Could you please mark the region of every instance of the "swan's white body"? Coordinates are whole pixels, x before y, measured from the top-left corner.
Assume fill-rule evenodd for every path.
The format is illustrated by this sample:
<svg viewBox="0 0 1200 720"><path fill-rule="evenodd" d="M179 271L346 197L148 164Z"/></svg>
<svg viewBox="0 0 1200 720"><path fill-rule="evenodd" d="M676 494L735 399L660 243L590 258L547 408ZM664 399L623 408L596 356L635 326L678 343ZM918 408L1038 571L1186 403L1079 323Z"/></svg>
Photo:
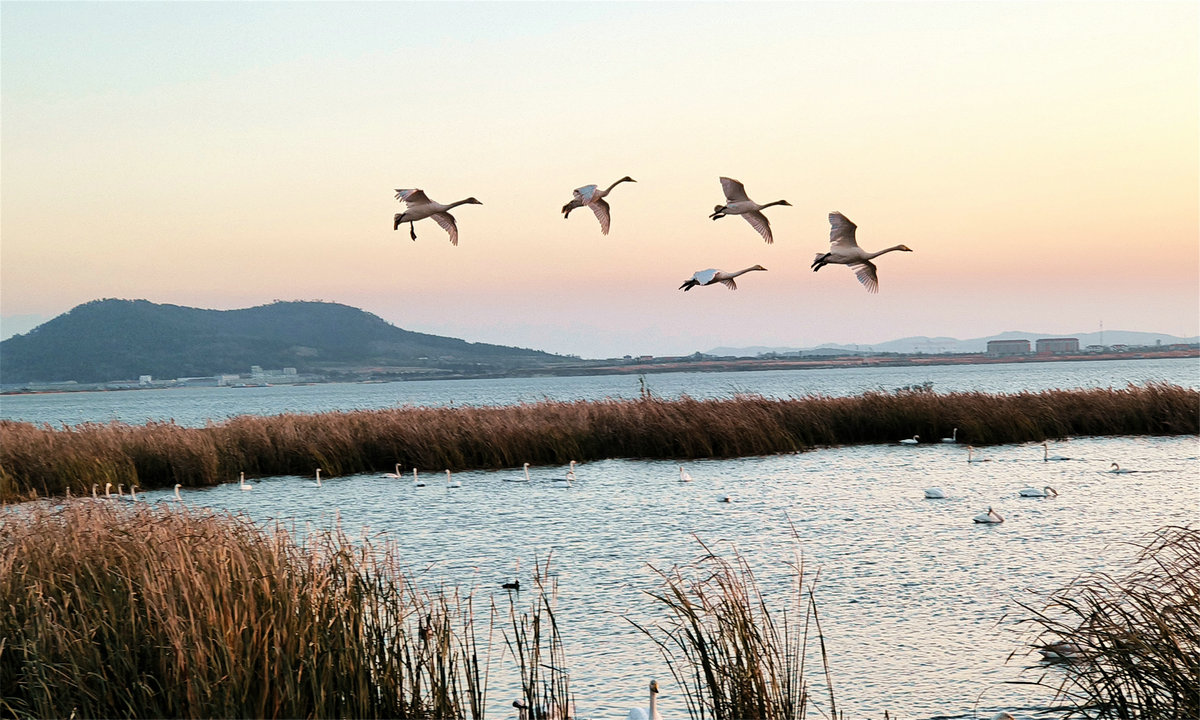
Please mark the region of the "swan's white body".
<svg viewBox="0 0 1200 720"><path fill-rule="evenodd" d="M567 482L574 482L577 480L575 471L576 461L572 460L570 462L569 468L566 474L565 478Z"/></svg>
<svg viewBox="0 0 1200 720"><path fill-rule="evenodd" d="M177 502L182 502L182 498L180 494L180 488L183 486L180 484L175 484L174 489L174 495Z"/></svg>
<svg viewBox="0 0 1200 720"><path fill-rule="evenodd" d="M910 445L914 445L919 444L919 435L915 435L911 438L908 438L897 441L901 444Z"/></svg>
<svg viewBox="0 0 1200 720"><path fill-rule="evenodd" d="M974 450L973 446L967 445L968 455L967 463L974 463L989 462L991 459L983 458L974 458Z"/></svg>
<svg viewBox="0 0 1200 720"><path fill-rule="evenodd" d="M1107 472L1115 474L1126 474L1138 472L1134 470L1123 469L1115 462L1111 464L1111 468Z"/></svg>
<svg viewBox="0 0 1200 720"><path fill-rule="evenodd" d="M1071 458L1057 455L1051 456L1048 451L1048 443L1044 442L1040 445L1042 445L1044 450L1044 461L1066 461Z"/></svg>
<svg viewBox="0 0 1200 720"><path fill-rule="evenodd" d="M791 206L786 200L780 200L765 204L758 204L749 198L742 183L736 180L725 177L720 177L720 181L726 200L726 204L716 206L710 218L715 220L728 215L741 215L763 238L769 244L773 243L773 237L768 219L761 212L764 208L776 205Z"/></svg>
<svg viewBox="0 0 1200 720"><path fill-rule="evenodd" d="M253 488L253 485L246 483L244 476L244 472L241 472L239 479L239 489L244 490L249 490Z"/></svg>
<svg viewBox="0 0 1200 720"><path fill-rule="evenodd" d="M562 211L565 220L574 209L586 206L592 209L600 225L602 234L607 235L610 227L610 207L603 198L611 192L615 186L623 182L637 182L628 175L611 184L608 188L602 190L596 185L588 185L573 190L573 199L563 206Z"/></svg>
<svg viewBox="0 0 1200 720"><path fill-rule="evenodd" d="M395 472L391 473L384 473L380 475L380 477L394 479L401 479L403 476L400 469L400 465L398 462L395 466Z"/></svg>
<svg viewBox="0 0 1200 720"><path fill-rule="evenodd" d="M951 437L947 438L942 438L941 441L943 443L956 443L957 432L958 428L954 428Z"/></svg>
<svg viewBox="0 0 1200 720"><path fill-rule="evenodd" d="M1038 498L1057 497L1058 494L1055 489L1049 486L1038 488L1032 486L1024 488L1019 491L1019 496L1024 497Z"/></svg>
<svg viewBox="0 0 1200 720"><path fill-rule="evenodd" d="M727 272L712 268L695 272L691 278L683 283L679 289L687 291L696 286L705 286L720 283L732 290L738 289L734 278L752 271L767 271L762 265L756 265L733 272Z"/></svg>
<svg viewBox="0 0 1200 720"><path fill-rule="evenodd" d="M415 241L416 237L413 222L430 217L448 233L451 244L458 246L458 234L455 219L448 211L463 204L483 204L475 198L471 197L446 205L430 200L421 189L396 189L395 194L396 199L405 203L406 207L405 212L394 214L394 231L401 223L410 222L410 236Z"/></svg>
<svg viewBox="0 0 1200 720"><path fill-rule="evenodd" d="M946 495L942 489L938 488L929 488L924 490L924 497L927 499L945 499Z"/></svg>
<svg viewBox="0 0 1200 720"><path fill-rule="evenodd" d="M451 471L448 469L446 469L447 483L447 488L461 488L462 486L461 481L452 478Z"/></svg>
<svg viewBox="0 0 1200 720"><path fill-rule="evenodd" d="M413 481L414 487L425 487L426 484L424 480L420 479L417 468L413 467Z"/></svg>
<svg viewBox="0 0 1200 720"><path fill-rule="evenodd" d="M659 691L656 680L651 680L649 688L650 694L648 708L635 707L630 710L627 716L627 720L661 720L661 716L658 712L657 707L656 697Z"/></svg>
<svg viewBox="0 0 1200 720"><path fill-rule="evenodd" d="M692 476L685 470L683 466L679 466L680 482L692 482Z"/></svg>
<svg viewBox="0 0 1200 720"><path fill-rule="evenodd" d="M986 524L996 524L1004 522L1004 518L996 512L990 506L987 511L978 515L973 518L975 523Z"/></svg>
<svg viewBox="0 0 1200 720"><path fill-rule="evenodd" d="M856 225L839 212L833 212L828 215L831 226L830 241L830 251L826 253L818 253L811 267L814 272L828 264L843 264L849 266L855 273L859 281L871 293L878 293L877 267L870 261L883 254L894 251L913 251L905 245L896 245L874 253L867 253L858 246L855 237Z"/></svg>

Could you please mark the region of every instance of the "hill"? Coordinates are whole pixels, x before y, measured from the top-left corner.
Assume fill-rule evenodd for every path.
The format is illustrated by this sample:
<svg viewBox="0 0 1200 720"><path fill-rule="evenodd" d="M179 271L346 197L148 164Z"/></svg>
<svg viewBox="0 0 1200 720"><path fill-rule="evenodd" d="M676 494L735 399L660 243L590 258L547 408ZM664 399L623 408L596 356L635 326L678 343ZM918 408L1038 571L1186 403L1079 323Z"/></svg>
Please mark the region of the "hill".
<svg viewBox="0 0 1200 720"><path fill-rule="evenodd" d="M237 310L210 310L132 300L104 299L83 304L25 333L0 342L0 378L4 383L74 381L89 383L151 375L157 378L183 378L247 372L252 364L267 368L295 367L301 373L318 373L373 366L419 366L479 373L555 362L567 359L539 351L479 343L403 330L370 313L341 304L317 302L283 302Z"/></svg>

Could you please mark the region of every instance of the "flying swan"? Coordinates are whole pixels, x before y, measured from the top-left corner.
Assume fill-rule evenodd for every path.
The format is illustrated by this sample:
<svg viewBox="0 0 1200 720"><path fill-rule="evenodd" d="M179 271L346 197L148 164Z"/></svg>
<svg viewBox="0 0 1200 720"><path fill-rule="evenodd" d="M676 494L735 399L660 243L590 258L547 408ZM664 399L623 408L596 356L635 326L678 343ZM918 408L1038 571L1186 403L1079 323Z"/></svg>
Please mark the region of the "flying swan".
<svg viewBox="0 0 1200 720"><path fill-rule="evenodd" d="M657 708L656 697L659 691L656 680L651 680L649 686L649 701L648 708L635 707L630 710L627 716L627 720L661 720L661 716L658 712Z"/></svg>
<svg viewBox="0 0 1200 720"><path fill-rule="evenodd" d="M906 245L896 245L874 253L867 253L858 246L855 237L856 225L839 212L833 212L828 215L831 226L830 239L830 251L824 254L818 253L810 268L815 272L828 264L847 264L855 273L859 281L870 293L878 293L877 267L870 260L888 252L895 251L912 252Z"/></svg>
<svg viewBox="0 0 1200 720"><path fill-rule="evenodd" d="M415 221L427 218L431 218L448 233L451 244L458 246L458 234L455 219L448 211L458 206L466 204L483 204L475 198L471 197L446 205L430 200L422 189L395 189L395 198L405 203L406 207L405 212L394 214L394 231L404 222L410 223L410 235L414 242L416 238L414 225Z"/></svg>
<svg viewBox="0 0 1200 720"><path fill-rule="evenodd" d="M574 190L572 200L563 206L562 211L565 220L573 210L586 206L590 207L593 211L600 224L602 234L607 235L610 227L610 206L602 199L622 182L637 182L628 175L611 184L608 188L601 190L594 184L581 187Z"/></svg>
<svg viewBox="0 0 1200 720"><path fill-rule="evenodd" d="M742 183L736 180L725 177L720 177L720 182L726 198L726 204L716 206L713 213L709 216L713 221L728 215L742 215L746 220L764 239L769 244L773 243L773 237L768 219L760 211L765 208L776 205L791 206L786 200L780 200L760 205L749 198Z"/></svg>
<svg viewBox="0 0 1200 720"><path fill-rule="evenodd" d="M684 282L679 289L687 291L696 286L705 286L720 283L732 290L738 289L734 278L752 271L767 271L760 264L733 272L726 272L713 268L695 272L692 278Z"/></svg>

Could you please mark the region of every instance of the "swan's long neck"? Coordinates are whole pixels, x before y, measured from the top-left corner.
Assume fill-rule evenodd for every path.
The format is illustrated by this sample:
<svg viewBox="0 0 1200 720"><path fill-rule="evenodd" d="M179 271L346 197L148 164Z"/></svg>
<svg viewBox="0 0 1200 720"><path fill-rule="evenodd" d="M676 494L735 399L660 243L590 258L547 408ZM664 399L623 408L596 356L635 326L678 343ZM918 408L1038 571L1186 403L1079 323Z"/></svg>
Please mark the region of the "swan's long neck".
<svg viewBox="0 0 1200 720"><path fill-rule="evenodd" d="M652 691L650 695L648 711L648 720L657 720L656 699L657 693Z"/></svg>
<svg viewBox="0 0 1200 720"><path fill-rule="evenodd" d="M779 201L774 201L760 206L759 209L761 209L777 205L787 204L787 200L777 200Z"/></svg>
<svg viewBox="0 0 1200 720"><path fill-rule="evenodd" d="M744 274L751 271L761 270L765 269L758 266L754 266L746 268L731 273L727 273L726 276L728 278L734 278Z"/></svg>
<svg viewBox="0 0 1200 720"><path fill-rule="evenodd" d="M865 259L872 259L882 255L889 252L903 249L906 246L902 245L897 245L879 251L874 253L868 254Z"/></svg>
<svg viewBox="0 0 1200 720"><path fill-rule="evenodd" d="M630 178L623 178L616 181L606 188L604 192L606 194L609 192L619 184L623 182L630 181Z"/></svg>
<svg viewBox="0 0 1200 720"><path fill-rule="evenodd" d="M525 479L528 481L531 479L530 476L528 468L528 464L525 464L523 468L524 470Z"/></svg>
<svg viewBox="0 0 1200 720"><path fill-rule="evenodd" d="M475 202L475 198L467 198L450 204L444 207L447 210L449 210L464 204Z"/></svg>

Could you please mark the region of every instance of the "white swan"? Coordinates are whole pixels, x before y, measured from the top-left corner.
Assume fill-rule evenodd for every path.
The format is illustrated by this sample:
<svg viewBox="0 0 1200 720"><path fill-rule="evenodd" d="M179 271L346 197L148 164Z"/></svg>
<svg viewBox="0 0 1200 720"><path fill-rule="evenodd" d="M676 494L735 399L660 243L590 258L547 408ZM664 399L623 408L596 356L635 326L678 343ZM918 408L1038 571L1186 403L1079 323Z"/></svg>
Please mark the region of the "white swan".
<svg viewBox="0 0 1200 720"><path fill-rule="evenodd" d="M945 499L946 495L942 489L938 488L928 488L924 490L924 497L927 499Z"/></svg>
<svg viewBox="0 0 1200 720"><path fill-rule="evenodd" d="M239 489L244 490L248 490L252 489L253 485L246 483L244 476L244 472L241 471L239 481Z"/></svg>
<svg viewBox="0 0 1200 720"><path fill-rule="evenodd" d="M709 217L714 220L732 214L741 215L763 238L769 244L774 242L768 218L760 211L765 208L776 205L791 206L786 200L780 200L760 205L749 198L742 183L736 180L725 177L719 177L726 200L726 204L716 206L713 213Z"/></svg>
<svg viewBox="0 0 1200 720"><path fill-rule="evenodd" d="M446 468L447 484L447 488L461 488L462 484L460 480L453 479L450 470Z"/></svg>
<svg viewBox="0 0 1200 720"><path fill-rule="evenodd" d="M855 273L859 281L871 293L878 292L877 267L870 261L883 254L893 251L912 252L906 245L896 245L874 253L867 253L858 246L855 237L856 225L839 212L833 212L828 215L831 226L830 241L830 251L823 254L818 252L811 267L814 272L829 264L843 264L849 266Z"/></svg>
<svg viewBox="0 0 1200 720"><path fill-rule="evenodd" d="M455 220L447 211L463 204L483 204L475 198L471 197L446 205L430 200L421 189L396 189L395 197L406 204L405 212L394 214L394 230L398 229L399 225L405 222L410 223L410 237L415 241L416 237L413 225L417 220L431 218L448 233L451 244L458 246L458 233Z"/></svg>
<svg viewBox="0 0 1200 720"><path fill-rule="evenodd" d="M686 471L682 465L679 468L680 478L680 482L692 482L692 476Z"/></svg>
<svg viewBox="0 0 1200 720"><path fill-rule="evenodd" d="M687 291L696 286L705 286L720 283L732 290L738 289L734 278L752 271L766 271L767 269L759 264L734 272L727 272L712 268L695 272L691 278L683 283L679 289Z"/></svg>
<svg viewBox="0 0 1200 720"><path fill-rule="evenodd" d="M123 488L123 484L118 483L117 487L118 491L118 498L124 498Z"/></svg>
<svg viewBox="0 0 1200 720"><path fill-rule="evenodd" d="M996 512L990 506L987 511L976 516L973 519L975 523L988 524L996 524L1004 522L1004 518Z"/></svg>
<svg viewBox="0 0 1200 720"><path fill-rule="evenodd" d="M1071 458L1057 455L1051 456L1048 451L1048 442L1043 441L1042 445L1044 450L1044 461L1066 461Z"/></svg>
<svg viewBox="0 0 1200 720"><path fill-rule="evenodd" d="M571 459L569 468L566 474L566 479L568 482L572 482L576 481L576 474L574 470L577 462Z"/></svg>
<svg viewBox="0 0 1200 720"><path fill-rule="evenodd" d="M647 710L636 706L630 710L627 716L627 720L661 720L661 716L658 711L656 697L659 692L658 685L656 680L651 680L649 687L649 704Z"/></svg>
<svg viewBox="0 0 1200 720"><path fill-rule="evenodd" d="M413 483L414 487L425 487L426 485L425 481L419 477L418 473L418 469L414 467L413 470Z"/></svg>
<svg viewBox="0 0 1200 720"><path fill-rule="evenodd" d="M987 458L974 458L974 450L973 446L969 445L967 446L968 454L967 463L973 463L990 462L991 460Z"/></svg>
<svg viewBox="0 0 1200 720"><path fill-rule="evenodd" d="M941 441L943 443L957 443L957 432L958 428L954 428L951 437L947 438L942 438Z"/></svg>
<svg viewBox="0 0 1200 720"><path fill-rule="evenodd" d="M176 501L183 503L182 502L182 498L180 494L180 489L182 485L177 483L174 487L174 494Z"/></svg>
<svg viewBox="0 0 1200 720"><path fill-rule="evenodd" d="M93 483L92 488L92 497L94 498L98 498L98 494L97 492L98 488L97 484Z"/></svg>
<svg viewBox="0 0 1200 720"><path fill-rule="evenodd" d="M1057 497L1058 494L1055 489L1049 486L1038 488L1030 486L1022 489L1018 492L1020 497L1044 498L1053 497Z"/></svg>
<svg viewBox="0 0 1200 720"><path fill-rule="evenodd" d="M1115 462L1112 462L1110 469L1106 472L1116 474L1126 474L1138 472L1139 471L1124 469L1120 468L1119 464Z"/></svg>
<svg viewBox="0 0 1200 720"><path fill-rule="evenodd" d="M111 498L111 489L112 485L110 482L106 482L105 487L105 498Z"/></svg>
<svg viewBox="0 0 1200 720"><path fill-rule="evenodd" d="M401 479L403 476L400 469L400 464L396 462L395 467L395 472L391 473L384 473L379 476L383 478L397 479Z"/></svg>
<svg viewBox="0 0 1200 720"><path fill-rule="evenodd" d="M315 487L320 488L322 487L321 478L321 474L322 470L318 467L315 472L316 478Z"/></svg>
<svg viewBox="0 0 1200 720"><path fill-rule="evenodd" d="M130 502L137 502L137 490L139 486L135 485L131 485Z"/></svg>
<svg viewBox="0 0 1200 720"><path fill-rule="evenodd" d="M578 188L573 191L573 199L564 205L561 211L566 219L572 210L586 206L591 208L600 224L602 234L607 235L610 227L610 206L602 199L608 194L619 184L623 182L637 182L628 175L613 183L604 190L600 190L597 185L589 185Z"/></svg>
<svg viewBox="0 0 1200 720"><path fill-rule="evenodd" d="M910 445L914 445L919 444L919 435L915 435L911 438L902 439L898 441L901 444Z"/></svg>

